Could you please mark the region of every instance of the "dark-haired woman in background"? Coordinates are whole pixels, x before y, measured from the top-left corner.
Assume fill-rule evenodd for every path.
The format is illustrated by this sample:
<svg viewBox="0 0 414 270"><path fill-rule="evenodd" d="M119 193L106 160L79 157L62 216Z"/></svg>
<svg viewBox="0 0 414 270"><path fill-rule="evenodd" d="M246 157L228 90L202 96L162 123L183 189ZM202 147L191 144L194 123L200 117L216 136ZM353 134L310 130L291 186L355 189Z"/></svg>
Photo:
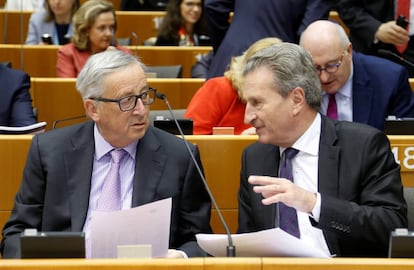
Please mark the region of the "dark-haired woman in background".
<svg viewBox="0 0 414 270"><path fill-rule="evenodd" d="M155 45L160 46L191 46L210 45L207 26L204 20L203 11L204 0L170 0L167 5L166 14L160 26L158 33L157 40Z"/></svg>

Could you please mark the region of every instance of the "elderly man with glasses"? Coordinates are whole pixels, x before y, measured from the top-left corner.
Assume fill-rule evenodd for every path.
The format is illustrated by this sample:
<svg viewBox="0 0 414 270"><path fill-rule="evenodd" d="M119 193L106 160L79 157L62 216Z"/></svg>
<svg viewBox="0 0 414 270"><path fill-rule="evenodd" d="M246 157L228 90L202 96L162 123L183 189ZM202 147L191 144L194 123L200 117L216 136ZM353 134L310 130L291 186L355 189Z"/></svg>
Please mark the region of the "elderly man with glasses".
<svg viewBox="0 0 414 270"><path fill-rule="evenodd" d="M13 258L20 257L20 233L27 228L34 228L40 231L76 231L85 233L86 257L94 257L90 250L94 247L91 225L95 211L109 211L124 210L167 198L172 198L171 220L169 242L169 250L163 256L171 258L202 256L206 255L197 245L195 235L199 233L212 233L209 223L211 205L209 197L196 164L202 169L198 148L190 143L187 147L182 140L174 135L153 127L149 123L149 106L154 102L156 90L149 86L144 71L144 66L135 57L118 50L108 50L91 56L77 78L76 86L82 97L86 113L92 121L50 131L33 137L23 174L22 184L16 196L14 206L10 218L3 229L0 250L4 258ZM194 162L189 152L193 152Z"/></svg>
<svg viewBox="0 0 414 270"><path fill-rule="evenodd" d="M383 130L385 119L391 115L399 118L414 117L414 96L408 80L408 71L403 67L385 59L366 55L353 51L351 42L341 26L333 22L325 20L320 20L309 25L302 34L299 44L310 52L318 73L323 91L321 113L325 114L334 119L364 123Z"/></svg>

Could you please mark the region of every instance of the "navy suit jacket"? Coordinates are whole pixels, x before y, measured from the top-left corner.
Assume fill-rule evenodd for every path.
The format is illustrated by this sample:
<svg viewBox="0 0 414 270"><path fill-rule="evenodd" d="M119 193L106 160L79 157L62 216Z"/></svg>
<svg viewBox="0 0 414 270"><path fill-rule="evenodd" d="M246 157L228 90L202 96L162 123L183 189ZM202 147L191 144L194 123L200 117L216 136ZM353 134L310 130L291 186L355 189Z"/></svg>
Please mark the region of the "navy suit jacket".
<svg viewBox="0 0 414 270"><path fill-rule="evenodd" d="M300 35L307 26L314 21L320 19L327 18L330 10L333 5L333 1L329 0L219 0L205 0L205 17L209 28L211 40L215 53L208 73L207 78L222 76L232 57L241 55L248 47L258 40L267 37L277 37L287 42L298 43ZM229 22L230 12L234 12L231 24Z"/></svg>
<svg viewBox="0 0 414 270"><path fill-rule="evenodd" d="M57 129L37 135L33 138L24 170L22 183L15 197L15 203L10 217L3 230L3 237L0 250L5 258L20 257L19 237L21 232L26 228L35 228L39 231L82 231L86 217L88 208L95 149L93 131L93 122L87 122L78 125ZM203 183L182 140L171 134L150 126L144 137L138 143L136 154L136 161L132 200L132 207L172 197L172 207L170 231L170 248L183 250L189 256L201 256L205 255L195 242L195 233L211 233L210 222L211 203ZM190 143L190 148L199 164L201 164L198 148Z"/></svg>
<svg viewBox="0 0 414 270"><path fill-rule="evenodd" d="M340 256L366 257L387 256L390 232L396 228L407 228L407 210L400 175L400 168L391 152L389 142L385 134L374 128L362 124L343 121L334 121L322 115L318 168L318 190L321 195L321 207L319 223L310 218L311 224L322 230L331 253ZM243 153L239 195L239 233L263 230L276 227L278 223L277 209L276 204L265 206L261 203L262 195L254 192L251 184L247 182L248 176L255 175L277 176L280 157L278 146L256 143L245 149Z"/></svg>
<svg viewBox="0 0 414 270"><path fill-rule="evenodd" d="M410 86L408 79L408 71L403 67L388 60L373 56L361 54L353 51L353 66L354 70L352 87L353 99L353 121L368 124L382 130L384 129L385 118L390 115L398 117L414 117L414 94Z"/></svg>
<svg viewBox="0 0 414 270"><path fill-rule="evenodd" d="M30 88L30 79L29 75L21 71L9 68L0 64L0 126L10 126L15 127L33 124L37 122L33 113L32 102L29 90Z"/></svg>

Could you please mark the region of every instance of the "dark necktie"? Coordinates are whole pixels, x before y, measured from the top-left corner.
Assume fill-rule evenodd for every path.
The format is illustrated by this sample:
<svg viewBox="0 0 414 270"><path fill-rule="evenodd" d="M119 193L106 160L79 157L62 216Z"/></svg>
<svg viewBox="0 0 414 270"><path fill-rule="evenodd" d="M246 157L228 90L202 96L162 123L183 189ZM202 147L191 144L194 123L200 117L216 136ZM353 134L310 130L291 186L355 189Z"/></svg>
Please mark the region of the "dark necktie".
<svg viewBox="0 0 414 270"><path fill-rule="evenodd" d="M396 3L397 3L396 12L396 17L400 16L404 16L408 22L410 19L410 4L411 6L410 0L397 0ZM408 45L408 42L404 44L399 46L396 46L396 49L402 54L404 53ZM408 23L408 27L407 25L406 29L408 31L410 26Z"/></svg>
<svg viewBox="0 0 414 270"><path fill-rule="evenodd" d="M282 203L278 203L279 211L279 227L286 232L300 239L300 233L298 223L296 210L293 208L286 205ZM292 168L292 160L299 151L293 148L287 148L282 154L281 162L279 168L279 177L288 179L293 181Z"/></svg>
<svg viewBox="0 0 414 270"><path fill-rule="evenodd" d="M120 166L120 162L127 152L122 149L117 150L113 150L110 152L111 158L111 164L110 169L105 179L100 197L99 197L97 205L96 210L103 211L112 211L121 210L122 206L121 197L121 187L119 171Z"/></svg>
<svg viewBox="0 0 414 270"><path fill-rule="evenodd" d="M327 116L332 119L337 120L338 120L338 113L336 99L335 94L329 94L329 99L327 111Z"/></svg>

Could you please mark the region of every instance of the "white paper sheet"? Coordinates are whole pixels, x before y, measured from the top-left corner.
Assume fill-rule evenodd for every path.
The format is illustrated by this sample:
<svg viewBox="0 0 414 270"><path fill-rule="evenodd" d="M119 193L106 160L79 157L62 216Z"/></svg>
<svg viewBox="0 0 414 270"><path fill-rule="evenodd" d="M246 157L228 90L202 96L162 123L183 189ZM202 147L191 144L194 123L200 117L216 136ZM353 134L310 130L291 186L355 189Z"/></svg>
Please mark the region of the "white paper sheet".
<svg viewBox="0 0 414 270"><path fill-rule="evenodd" d="M308 243L293 236L278 228L276 228L257 232L240 234L232 234L233 245L235 246L237 257L309 257L328 258L331 256L323 251L312 246ZM196 234L197 242L202 249L213 256L220 257L226 257L226 248L228 245L228 238L226 234Z"/></svg>
<svg viewBox="0 0 414 270"><path fill-rule="evenodd" d="M91 258L117 258L117 245L123 245L152 244L152 257L165 257L168 250L170 226L172 198L165 199L137 207L125 210L110 212L93 211L92 215L91 226Z"/></svg>

